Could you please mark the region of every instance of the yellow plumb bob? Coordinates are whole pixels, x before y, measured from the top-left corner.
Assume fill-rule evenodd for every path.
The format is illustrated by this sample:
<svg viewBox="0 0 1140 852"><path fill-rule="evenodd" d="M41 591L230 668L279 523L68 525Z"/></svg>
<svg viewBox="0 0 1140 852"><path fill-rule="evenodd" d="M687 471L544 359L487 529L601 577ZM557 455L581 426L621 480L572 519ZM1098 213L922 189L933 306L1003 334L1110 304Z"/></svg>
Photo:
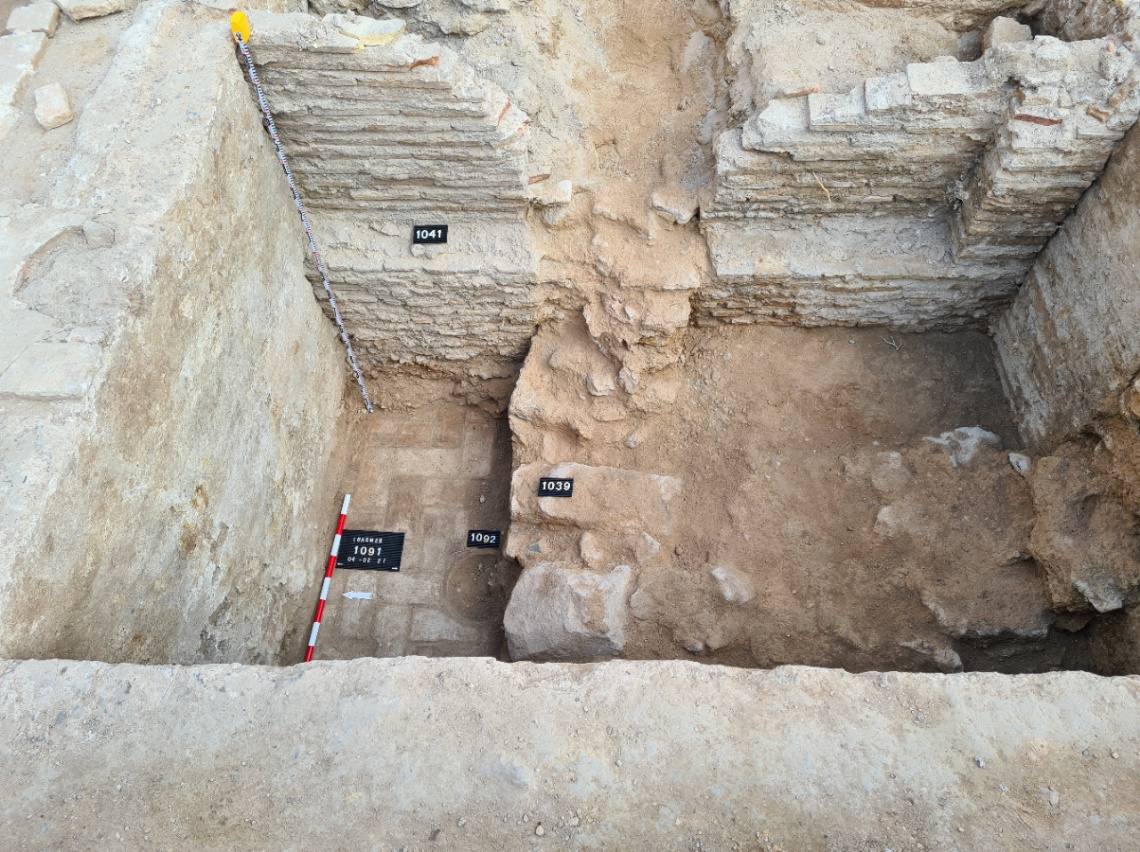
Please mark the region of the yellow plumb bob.
<svg viewBox="0 0 1140 852"><path fill-rule="evenodd" d="M250 22L246 13L242 11L234 11L230 16L230 25L231 33L235 40L240 36L241 40L246 43L250 41L251 27Z"/></svg>

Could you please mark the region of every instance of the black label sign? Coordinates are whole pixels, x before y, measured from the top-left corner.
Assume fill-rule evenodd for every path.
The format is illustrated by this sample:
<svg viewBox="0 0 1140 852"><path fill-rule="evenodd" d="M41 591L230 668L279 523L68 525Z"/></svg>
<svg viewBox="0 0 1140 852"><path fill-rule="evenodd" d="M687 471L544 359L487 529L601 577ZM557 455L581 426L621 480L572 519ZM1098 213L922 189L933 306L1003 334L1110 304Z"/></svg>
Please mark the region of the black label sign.
<svg viewBox="0 0 1140 852"><path fill-rule="evenodd" d="M467 547L472 548L488 548L493 549L500 547L501 531L497 530L469 530L467 537Z"/></svg>
<svg viewBox="0 0 1140 852"><path fill-rule="evenodd" d="M448 225L415 225L413 228L413 244L440 244L447 243L448 239Z"/></svg>
<svg viewBox="0 0 1140 852"><path fill-rule="evenodd" d="M399 571L401 563L405 534L401 532L390 532L359 530L344 530L337 556L337 568L371 570Z"/></svg>
<svg viewBox="0 0 1140 852"><path fill-rule="evenodd" d="M574 480L571 478L558 478L542 477L539 481L537 494L541 497L571 497L573 492L573 484Z"/></svg>

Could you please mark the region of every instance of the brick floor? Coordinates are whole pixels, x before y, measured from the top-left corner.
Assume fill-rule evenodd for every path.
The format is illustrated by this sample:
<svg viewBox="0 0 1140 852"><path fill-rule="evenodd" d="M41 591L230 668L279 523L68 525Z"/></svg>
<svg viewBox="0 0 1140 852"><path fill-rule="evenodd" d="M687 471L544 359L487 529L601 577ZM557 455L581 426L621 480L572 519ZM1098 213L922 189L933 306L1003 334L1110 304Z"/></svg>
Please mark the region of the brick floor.
<svg viewBox="0 0 1140 852"><path fill-rule="evenodd" d="M428 656L499 656L503 650L502 615L519 568L498 551L466 548L467 529L507 529L509 517L510 441L506 418L497 420L479 410L451 402L437 402L406 413L378 412L363 422L344 488L353 495L348 528L405 532L406 538L400 573L338 569L334 577L317 653L319 659L416 654Z"/></svg>

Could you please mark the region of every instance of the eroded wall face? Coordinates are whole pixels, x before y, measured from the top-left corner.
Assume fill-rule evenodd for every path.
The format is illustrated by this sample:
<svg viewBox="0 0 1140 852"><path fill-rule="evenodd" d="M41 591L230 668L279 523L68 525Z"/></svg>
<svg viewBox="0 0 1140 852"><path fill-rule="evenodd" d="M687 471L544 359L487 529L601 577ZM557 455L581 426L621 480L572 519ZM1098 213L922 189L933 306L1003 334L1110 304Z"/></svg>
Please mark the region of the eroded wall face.
<svg viewBox="0 0 1140 852"><path fill-rule="evenodd" d="M1084 197L1081 204L1038 257L1014 303L995 323L995 338L1005 385L1026 442L1047 448L1101 417L1114 414L1133 404L1130 387L1140 368L1140 288L1136 285L1140 251L1140 131L1133 129L1097 184Z"/></svg>
<svg viewBox="0 0 1140 852"><path fill-rule="evenodd" d="M59 202L74 205L70 215L86 215L83 204L103 210L100 248L80 236L42 245L16 289L22 302L53 318L64 341L87 329L97 369L86 378L87 393L64 399L39 396L31 383L2 395L4 423L48 424L57 431L54 452L21 457L29 490L0 561L0 619L5 625L0 655L12 657L75 657L138 662L279 661L296 602L318 577L337 505L332 452L345 384L342 352L305 279L296 218L252 98L229 45L224 15L199 7L155 3L140 8L99 91L83 107L73 159L57 188ZM130 150L143 139L150 147L149 169ZM109 286L118 301L100 304L94 297ZM94 317L105 324L100 337L83 325Z"/></svg>

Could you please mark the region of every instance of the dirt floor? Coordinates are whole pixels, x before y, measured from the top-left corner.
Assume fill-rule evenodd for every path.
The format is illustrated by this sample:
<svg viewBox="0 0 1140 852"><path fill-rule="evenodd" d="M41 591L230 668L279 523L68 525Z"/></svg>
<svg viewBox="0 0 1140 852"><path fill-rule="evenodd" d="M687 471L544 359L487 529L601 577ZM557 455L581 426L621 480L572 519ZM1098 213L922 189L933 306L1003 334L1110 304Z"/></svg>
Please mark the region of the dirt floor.
<svg viewBox="0 0 1140 852"><path fill-rule="evenodd" d="M1084 666L1084 637L1056 630L1038 567L1027 555L1033 512L1028 484L1008 457L1019 445L994 366L990 340L978 333L908 335L875 330L814 329L754 326L690 330L683 335L683 363L655 379L658 394L672 381L671 402L655 411L606 423L607 430L576 437L564 430L541 450L547 462L575 461L600 467L675 477L681 484L665 523L641 529L654 540L642 556L618 534L587 539L566 526L517 527L516 554L535 546L554 560L599 548L594 571L630 558L640 561L624 654L644 658L692 657L739 665L815 664L856 669L1033 671ZM570 325L562 331L562 352L586 332ZM564 399L575 393L556 377L557 391Z"/></svg>

